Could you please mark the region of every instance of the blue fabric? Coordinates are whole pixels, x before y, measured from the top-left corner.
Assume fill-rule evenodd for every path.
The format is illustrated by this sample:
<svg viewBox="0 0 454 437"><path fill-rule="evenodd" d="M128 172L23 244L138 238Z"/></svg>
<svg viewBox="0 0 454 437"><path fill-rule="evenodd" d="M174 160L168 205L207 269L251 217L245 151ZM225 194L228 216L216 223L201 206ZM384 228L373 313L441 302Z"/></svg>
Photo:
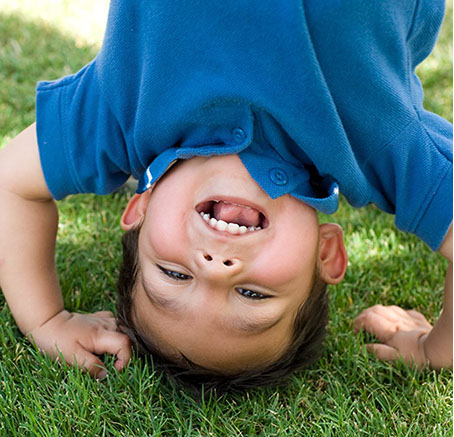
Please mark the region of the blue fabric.
<svg viewBox="0 0 454 437"><path fill-rule="evenodd" d="M444 13L444 2L440 0L402 0L398 2L373 2L369 0L232 0L228 2L197 0L179 2L134 0L112 0L106 32L101 50L93 61L76 74L51 82L39 82L37 89L37 132L43 170L49 189L56 199L80 192L109 193L116 189L131 175L140 179L138 193L143 191L162 176L176 159L237 153L253 178L273 198L289 193L326 214L337 210L339 188L353 206L358 207L373 203L386 212L396 214L396 225L402 230L416 234L434 249L439 247L452 219L452 125L441 118L424 110L422 104L423 92L413 69L432 51Z"/></svg>

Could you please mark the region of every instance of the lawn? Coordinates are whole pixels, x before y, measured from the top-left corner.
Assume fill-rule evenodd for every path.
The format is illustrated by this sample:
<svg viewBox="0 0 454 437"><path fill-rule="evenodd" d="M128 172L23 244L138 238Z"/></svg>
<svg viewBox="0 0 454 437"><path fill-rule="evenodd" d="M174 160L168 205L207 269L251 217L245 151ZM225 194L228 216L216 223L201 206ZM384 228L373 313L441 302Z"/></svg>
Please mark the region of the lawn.
<svg viewBox="0 0 454 437"><path fill-rule="evenodd" d="M398 305L419 310L433 323L441 310L443 277L446 263L414 237L399 232L393 225L393 219L371 207L357 211L343 202L335 218L344 228L350 264L345 280L338 286L332 287L329 332L322 357L314 366L291 377L286 385L218 397L210 396L199 400L172 385L143 361L134 359L123 373L115 373L112 359L107 359L108 377L99 383L75 368L58 364L38 352L20 335L2 295L0 301L0 436L257 436L359 436L452 436L452 370L419 372L401 362L395 365L379 361L362 351L362 346L371 339L368 335L353 335L352 320L362 310L377 303ZM56 78L76 71L95 55L101 38L108 2L104 0L64 0L16 1L0 0L0 148L34 120L34 87L38 80ZM120 256L119 216L129 196L126 192L103 197L85 195L67 198L59 203L60 222L56 257L67 310L85 312L115 308L115 285ZM418 70L425 88L425 107L452 121L452 1L448 2L448 13L436 50ZM321 217L324 222L333 218Z"/></svg>

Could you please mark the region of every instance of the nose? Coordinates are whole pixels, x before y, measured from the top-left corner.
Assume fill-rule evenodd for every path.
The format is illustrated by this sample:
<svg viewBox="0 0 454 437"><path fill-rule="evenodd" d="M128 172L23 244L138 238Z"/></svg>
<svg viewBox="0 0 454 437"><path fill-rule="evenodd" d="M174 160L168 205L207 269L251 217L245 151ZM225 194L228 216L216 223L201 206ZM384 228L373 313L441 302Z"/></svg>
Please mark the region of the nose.
<svg viewBox="0 0 454 437"><path fill-rule="evenodd" d="M243 266L243 262L235 257L225 257L215 254L211 251L202 251L197 254L197 263L207 279L216 280L221 280L235 275L239 273Z"/></svg>

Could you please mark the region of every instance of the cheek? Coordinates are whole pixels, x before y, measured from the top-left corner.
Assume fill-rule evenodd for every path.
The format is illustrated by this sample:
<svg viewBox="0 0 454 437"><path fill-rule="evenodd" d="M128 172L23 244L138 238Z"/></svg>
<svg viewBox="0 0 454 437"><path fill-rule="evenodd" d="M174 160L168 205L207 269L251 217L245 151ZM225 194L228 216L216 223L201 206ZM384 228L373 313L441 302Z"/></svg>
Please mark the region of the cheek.
<svg viewBox="0 0 454 437"><path fill-rule="evenodd" d="M175 259L176 256L180 256L186 244L187 237L185 232L184 219L183 215L179 216L175 213L169 214L163 211L150 212L143 229L141 233L142 247L147 247L155 254L161 258L171 261Z"/></svg>
<svg viewBox="0 0 454 437"><path fill-rule="evenodd" d="M271 287L276 287L286 284L289 289L295 287L305 289L311 283L316 264L314 254L308 254L301 256L295 256L298 254L292 254L292 250L284 253L276 253L271 256L261 257L258 261L257 266L265 283Z"/></svg>
<svg viewBox="0 0 454 437"><path fill-rule="evenodd" d="M292 284L303 288L310 285L315 270L318 250L318 235L316 231L317 227L310 226L298 229L294 227L284 227L278 230L267 246L257 258L257 268L262 272L263 278L275 286L282 284Z"/></svg>

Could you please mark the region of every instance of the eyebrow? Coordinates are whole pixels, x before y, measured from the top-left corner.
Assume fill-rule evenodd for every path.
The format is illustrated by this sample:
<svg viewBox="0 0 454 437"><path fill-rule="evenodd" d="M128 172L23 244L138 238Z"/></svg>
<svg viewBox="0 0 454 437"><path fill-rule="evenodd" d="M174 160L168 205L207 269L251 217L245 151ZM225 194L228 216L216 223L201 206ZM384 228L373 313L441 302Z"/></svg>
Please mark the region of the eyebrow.
<svg viewBox="0 0 454 437"><path fill-rule="evenodd" d="M171 299L164 298L159 295L156 291L155 287L142 276L141 282L144 289L149 299L153 304L161 309L169 311L176 313L182 312L185 306Z"/></svg>
<svg viewBox="0 0 454 437"><path fill-rule="evenodd" d="M251 334L258 334L270 329L281 321L282 316L271 319L267 318L261 318L253 319L247 318L236 320L232 323L228 325L228 329L242 331ZM163 298L159 294L154 286L142 276L141 283L149 299L154 305L163 310L178 313L182 312L186 306L171 299Z"/></svg>
<svg viewBox="0 0 454 437"><path fill-rule="evenodd" d="M258 334L270 329L281 321L282 317L278 317L270 320L269 318L263 319L257 318L259 319L247 319L235 320L233 323L233 327L238 330L253 334Z"/></svg>

